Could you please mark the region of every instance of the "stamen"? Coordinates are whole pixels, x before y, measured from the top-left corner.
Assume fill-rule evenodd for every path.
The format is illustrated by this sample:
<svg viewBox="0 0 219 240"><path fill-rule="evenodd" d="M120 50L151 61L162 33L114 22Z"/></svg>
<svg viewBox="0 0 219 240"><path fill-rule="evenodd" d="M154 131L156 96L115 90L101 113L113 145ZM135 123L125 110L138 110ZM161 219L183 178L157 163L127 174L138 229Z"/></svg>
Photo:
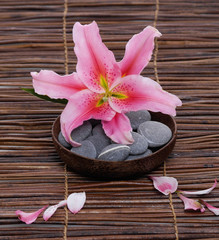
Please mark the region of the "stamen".
<svg viewBox="0 0 219 240"><path fill-rule="evenodd" d="M97 102L96 107L99 107L101 106L106 102L102 99L104 98L101 99Z"/></svg>
<svg viewBox="0 0 219 240"><path fill-rule="evenodd" d="M108 93L109 87L108 89L108 85L107 76L106 78L102 75L100 75L100 84Z"/></svg>
<svg viewBox="0 0 219 240"><path fill-rule="evenodd" d="M115 92L111 94L111 96L119 99L124 99L128 98L128 96L124 94L116 92Z"/></svg>

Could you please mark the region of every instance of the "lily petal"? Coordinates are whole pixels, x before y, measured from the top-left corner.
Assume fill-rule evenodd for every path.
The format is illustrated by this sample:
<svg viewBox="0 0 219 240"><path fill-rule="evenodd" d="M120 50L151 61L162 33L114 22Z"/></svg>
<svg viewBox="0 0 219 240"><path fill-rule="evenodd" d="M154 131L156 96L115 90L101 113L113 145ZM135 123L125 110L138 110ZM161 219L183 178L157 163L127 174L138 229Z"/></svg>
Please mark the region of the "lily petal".
<svg viewBox="0 0 219 240"><path fill-rule="evenodd" d="M87 87L81 82L81 81L76 72L69 75L61 76L54 72L49 70L41 70L39 73L35 72L31 72L31 73L33 80L33 86L35 90L38 94L50 96L48 97L53 98L62 98L69 99L71 95Z"/></svg>
<svg viewBox="0 0 219 240"><path fill-rule="evenodd" d="M64 200L55 205L51 206L48 208L46 210L43 215L43 219L46 221L55 213L58 208L66 205L67 204L67 200Z"/></svg>
<svg viewBox="0 0 219 240"><path fill-rule="evenodd" d="M114 55L103 43L99 34L99 30L97 25L95 21L90 24L86 25L82 25L78 22L76 22L73 28L73 39L75 43L74 50L78 60L76 68L79 75L85 85L91 90L98 93L103 93L103 86L101 86L101 77L107 80L109 87L113 81L119 76L121 76L121 72L119 67L115 59Z"/></svg>
<svg viewBox="0 0 219 240"><path fill-rule="evenodd" d="M205 210L204 206L197 201L193 199L190 199L186 197L181 194L178 193L178 195L183 202L184 204L184 209L187 210L201 210L199 211L204 212Z"/></svg>
<svg viewBox="0 0 219 240"><path fill-rule="evenodd" d="M204 190L196 191L183 191L179 190L179 192L183 194L194 195L201 195L210 193L216 186L217 185L217 181L215 178L215 182L212 187Z"/></svg>
<svg viewBox="0 0 219 240"><path fill-rule="evenodd" d="M67 200L67 205L69 210L74 214L78 213L82 208L84 205L86 200L86 196L85 192L80 192L82 193L74 193L70 194Z"/></svg>
<svg viewBox="0 0 219 240"><path fill-rule="evenodd" d="M164 176L159 177L147 176L152 180L153 180L154 187L159 191L165 195L168 195L169 193L173 193L177 190L178 184L178 183L177 179L176 179L172 177L168 177Z"/></svg>
<svg viewBox="0 0 219 240"><path fill-rule="evenodd" d="M41 213L42 212L46 209L48 205L47 205L42 208L34 212L28 213L24 212L20 210L17 210L15 213L21 221L27 223L25 224L30 224L34 222L38 217Z"/></svg>
<svg viewBox="0 0 219 240"><path fill-rule="evenodd" d="M104 102L99 106L97 105L102 96L99 94L93 92L88 89L85 89L75 94L69 99L68 103L65 108L61 115L61 130L65 140L71 144L76 147L81 145L81 144L74 141L70 136L73 129L83 124L83 122L92 118L96 119L100 119L104 120L109 121L113 118L116 113L115 112L109 105L108 102Z"/></svg>
<svg viewBox="0 0 219 240"><path fill-rule="evenodd" d="M204 205L212 212L216 215L219 215L219 208L217 208L211 205L203 200L198 200Z"/></svg>
<svg viewBox="0 0 219 240"><path fill-rule="evenodd" d="M126 49L124 57L119 63L122 72L122 76L125 75L140 74L142 70L143 70L150 60L152 55L152 52L154 48L154 38L156 37L160 37L161 33L156 29L150 26L147 26L143 31L138 34L134 35L129 41L126 46Z"/></svg>
<svg viewBox="0 0 219 240"><path fill-rule="evenodd" d="M115 111L120 112L125 112L143 110L149 110L155 112L162 112L162 113L175 116L176 112L175 107L183 104L178 97L163 90L159 84L151 79L143 77L139 75L131 75L121 78L117 79L114 83L111 88L113 92L117 92L126 96L126 98L110 97L109 101L110 105Z"/></svg>
<svg viewBox="0 0 219 240"><path fill-rule="evenodd" d="M112 120L108 121L102 121L102 125L105 132L108 137L109 137L115 142L123 144L131 144L135 141L134 140L131 133L132 130L129 119L128 118L125 114L121 113L116 113L116 114Z"/></svg>

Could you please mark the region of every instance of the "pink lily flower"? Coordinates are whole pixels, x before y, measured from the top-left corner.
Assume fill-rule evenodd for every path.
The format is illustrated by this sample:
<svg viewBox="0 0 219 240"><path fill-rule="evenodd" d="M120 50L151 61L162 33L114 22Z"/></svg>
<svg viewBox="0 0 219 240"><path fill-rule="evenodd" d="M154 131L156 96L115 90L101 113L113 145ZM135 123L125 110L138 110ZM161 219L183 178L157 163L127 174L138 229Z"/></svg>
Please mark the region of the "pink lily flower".
<svg viewBox="0 0 219 240"><path fill-rule="evenodd" d="M177 190L178 184L178 180L172 177L168 177L164 176L158 177L148 176L153 182L154 187L159 191L165 195L169 195L167 194L173 193Z"/></svg>
<svg viewBox="0 0 219 240"><path fill-rule="evenodd" d="M186 197L181 194L178 193L178 195L183 202L184 204L184 209L187 210L201 210L199 211L204 212L205 210L204 206L200 203L197 201L193 199L190 199Z"/></svg>
<svg viewBox="0 0 219 240"><path fill-rule="evenodd" d="M200 199L199 201L204 205L212 212L216 215L219 215L219 208L217 208L211 205L203 200Z"/></svg>
<svg viewBox="0 0 219 240"><path fill-rule="evenodd" d="M42 208L34 212L28 213L24 212L20 210L17 210L15 213L21 221L27 223L25 224L30 224L34 222L38 217L41 213L42 212L47 208L47 205Z"/></svg>
<svg viewBox="0 0 219 240"><path fill-rule="evenodd" d="M217 179L215 179L215 181L212 187L209 188L204 190L196 191L186 191L178 190L178 192L182 193L188 195L186 194L191 195L201 195L210 193L216 186L217 184Z"/></svg>
<svg viewBox="0 0 219 240"><path fill-rule="evenodd" d="M126 45L126 49L124 57L120 62L116 62L114 55L102 42L96 22L86 25L81 25L78 21L73 28L73 38L75 45L74 50L78 60L76 68L77 72L66 76L60 76L52 71L42 70L38 73L32 72L33 82L33 87L38 94L47 95L52 98L64 98L69 101L61 115L61 131L66 140L74 146L81 146L71 138L71 131L84 123L83 122L92 118L102 120L103 128L107 136L117 143L130 144L134 141L131 134L132 129L128 118L124 113L131 111L148 110L155 112L159 111L163 113L175 116L176 114L175 108L182 104L178 97L163 90L159 84L151 79L140 76L141 72L150 60L154 46L154 38L162 36L160 32L151 26L146 27L142 32L133 36Z"/></svg>

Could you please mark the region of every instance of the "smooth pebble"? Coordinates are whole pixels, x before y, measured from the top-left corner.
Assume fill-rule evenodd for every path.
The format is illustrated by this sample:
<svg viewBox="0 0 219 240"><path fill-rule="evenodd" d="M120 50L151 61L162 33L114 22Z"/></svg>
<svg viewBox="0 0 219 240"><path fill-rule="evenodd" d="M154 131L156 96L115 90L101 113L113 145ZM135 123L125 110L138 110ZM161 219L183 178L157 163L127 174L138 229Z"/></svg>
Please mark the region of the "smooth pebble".
<svg viewBox="0 0 219 240"><path fill-rule="evenodd" d="M92 127L94 127L102 122L99 120L94 119L90 119L89 122L91 123Z"/></svg>
<svg viewBox="0 0 219 240"><path fill-rule="evenodd" d="M133 130L137 130L137 129L141 123L146 122L144 121L149 121L151 120L151 116L150 113L146 110L140 110L138 111L131 111L127 113L126 112L126 116L129 118L131 125L131 126Z"/></svg>
<svg viewBox="0 0 219 240"><path fill-rule="evenodd" d="M144 153L147 149L148 147L148 143L146 138L138 133L134 132L132 132L132 136L134 140L134 143L130 145L128 145L130 148L130 154L132 155L136 155Z"/></svg>
<svg viewBox="0 0 219 240"><path fill-rule="evenodd" d="M85 121L83 124L72 131L71 136L73 140L80 143L84 140L91 134L92 130L92 126L90 122L89 121Z"/></svg>
<svg viewBox="0 0 219 240"><path fill-rule="evenodd" d="M92 134L95 135L105 135L106 137L106 135L102 127L102 124L99 124L95 126L92 130Z"/></svg>
<svg viewBox="0 0 219 240"><path fill-rule="evenodd" d="M98 159L110 161L117 162L117 161L121 161L125 160L128 156L130 152L130 147L126 145L118 144L111 144L109 145L103 149L101 153L99 154Z"/></svg>
<svg viewBox="0 0 219 240"><path fill-rule="evenodd" d="M85 140L81 142L81 146L77 147L75 147L71 148L71 152L73 152L80 155L84 157L92 158L96 158L97 154L96 155L96 150L92 142L88 141L89 140Z"/></svg>
<svg viewBox="0 0 219 240"><path fill-rule="evenodd" d="M149 149L147 149L145 153L138 155L129 155L127 159L126 157L126 160L132 160L139 159L145 157L146 157L152 154L152 151Z"/></svg>
<svg viewBox="0 0 219 240"><path fill-rule="evenodd" d="M160 147L164 145L171 139L172 135L171 129L167 126L160 122L154 121L147 121L141 124L140 125L138 129L138 133L142 135L147 139L149 148L150 147Z"/></svg>
<svg viewBox="0 0 219 240"><path fill-rule="evenodd" d="M94 135L87 138L87 141L88 139L91 143L92 142L96 149L97 153L98 156L104 148L109 145L111 141L110 140L106 135Z"/></svg>
<svg viewBox="0 0 219 240"><path fill-rule="evenodd" d="M62 133L61 134L61 130L58 136L58 140L60 144L66 148L70 149L72 147L65 139Z"/></svg>

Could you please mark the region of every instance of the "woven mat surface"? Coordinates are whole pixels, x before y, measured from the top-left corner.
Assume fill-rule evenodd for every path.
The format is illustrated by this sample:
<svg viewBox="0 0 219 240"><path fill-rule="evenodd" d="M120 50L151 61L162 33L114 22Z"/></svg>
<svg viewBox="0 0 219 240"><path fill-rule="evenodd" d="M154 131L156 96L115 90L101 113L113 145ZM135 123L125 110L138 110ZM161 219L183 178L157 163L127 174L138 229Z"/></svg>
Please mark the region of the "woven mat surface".
<svg viewBox="0 0 219 240"><path fill-rule="evenodd" d="M180 188L186 190L197 190L210 187L219 173L219 97L218 12L219 4L217 0L142 0L103 0L99 1L89 0L41 0L27 1L1 0L0 15L1 20L0 25L0 69L0 182L0 239L29 239L33 240L54 239L100 240L121 239L203 239L214 240L219 239L219 218L209 211L201 212L185 212L181 200L174 194L169 197L161 194L154 189L151 182L147 177L126 181L98 181L80 176L66 168L54 149L51 136L51 126L56 117L61 113L63 106L40 100L22 91L20 87L32 87L32 81L29 72L44 69L50 69L60 74L75 71L76 58L73 51L72 27L75 22L87 23L96 20L100 28L100 32L104 42L115 54L118 61L123 57L125 45L132 35L139 32L147 25L155 25L163 35L156 43L155 55L141 75L159 80L164 89L179 96L184 103L177 111L178 138L174 150L164 165L150 174L172 176L178 179ZM48 203L55 204L71 192L86 191L87 199L85 207L76 215L70 214L64 209L59 209L47 223L41 217L31 225L26 225L18 220L14 213L18 209L25 211L35 211ZM219 208L219 186L213 192L202 198Z"/></svg>

